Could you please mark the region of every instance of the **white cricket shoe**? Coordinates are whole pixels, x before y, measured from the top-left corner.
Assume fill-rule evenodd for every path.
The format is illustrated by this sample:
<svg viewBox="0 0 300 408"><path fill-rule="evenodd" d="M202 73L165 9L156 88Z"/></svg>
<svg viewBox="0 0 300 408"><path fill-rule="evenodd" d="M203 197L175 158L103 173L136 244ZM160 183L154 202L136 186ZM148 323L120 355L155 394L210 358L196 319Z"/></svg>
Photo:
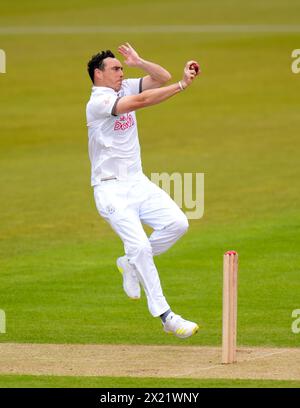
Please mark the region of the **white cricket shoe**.
<svg viewBox="0 0 300 408"><path fill-rule="evenodd" d="M134 266L130 265L126 256L122 256L124 257L119 257L117 260L117 266L119 271L123 276L123 288L128 297L134 300L136 300L140 299L141 295L141 291L140 286L135 270Z"/></svg>
<svg viewBox="0 0 300 408"><path fill-rule="evenodd" d="M164 331L167 333L171 333L180 338L187 338L197 333L199 329L198 325L196 323L189 321L185 320L180 316L171 312L170 312L166 319L167 320L163 323Z"/></svg>

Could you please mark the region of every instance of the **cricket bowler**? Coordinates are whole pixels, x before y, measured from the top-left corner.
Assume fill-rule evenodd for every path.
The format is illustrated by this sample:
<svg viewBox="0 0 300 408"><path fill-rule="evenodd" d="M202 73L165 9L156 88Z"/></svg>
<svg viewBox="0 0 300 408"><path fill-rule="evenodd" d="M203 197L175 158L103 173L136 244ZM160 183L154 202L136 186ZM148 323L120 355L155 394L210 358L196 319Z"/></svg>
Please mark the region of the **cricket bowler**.
<svg viewBox="0 0 300 408"><path fill-rule="evenodd" d="M88 73L93 83L91 95L86 108L88 132L89 154L91 165L91 183L98 212L110 225L123 242L125 254L117 259L117 266L123 277L123 289L130 299L140 299L142 286L146 295L149 311L153 317L160 317L165 332L171 333L180 338L188 338L198 331L198 325L181 317L173 312L163 293L158 272L153 257L166 251L188 230L188 221L185 215L170 196L147 178L142 169L136 114L136 110L160 103L184 91L200 73L199 64L195 61L188 61L184 68L182 80L163 87L171 78L169 72L157 64L142 59L130 44L126 42L117 49L124 58L125 64L129 67L139 68L145 72L145 77L134 79L124 79L123 67L121 63L110 50L100 52L92 57L88 64ZM143 224L150 226L154 230L148 238L143 228Z"/></svg>

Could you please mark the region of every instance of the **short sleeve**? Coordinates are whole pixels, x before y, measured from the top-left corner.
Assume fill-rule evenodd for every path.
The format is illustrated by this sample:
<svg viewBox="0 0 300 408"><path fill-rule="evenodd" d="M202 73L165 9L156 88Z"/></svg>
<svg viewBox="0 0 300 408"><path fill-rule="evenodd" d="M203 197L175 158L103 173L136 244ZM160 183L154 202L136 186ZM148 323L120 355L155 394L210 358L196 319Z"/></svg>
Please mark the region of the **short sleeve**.
<svg viewBox="0 0 300 408"><path fill-rule="evenodd" d="M133 79L127 79L123 81L123 85L125 85L126 89L126 94L129 95L136 95L142 92L142 78L135 78Z"/></svg>
<svg viewBox="0 0 300 408"><path fill-rule="evenodd" d="M88 110L89 112L92 116L94 120L112 116L113 112L113 110L118 99L117 95L100 95L91 99L88 105Z"/></svg>

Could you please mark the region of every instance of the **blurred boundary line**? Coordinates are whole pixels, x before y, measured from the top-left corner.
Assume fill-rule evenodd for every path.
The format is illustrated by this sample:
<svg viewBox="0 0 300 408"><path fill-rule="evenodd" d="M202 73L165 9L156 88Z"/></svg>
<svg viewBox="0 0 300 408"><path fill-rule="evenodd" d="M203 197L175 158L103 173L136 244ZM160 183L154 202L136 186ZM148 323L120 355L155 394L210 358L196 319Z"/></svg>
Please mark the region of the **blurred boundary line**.
<svg viewBox="0 0 300 408"><path fill-rule="evenodd" d="M300 33L300 25L158 25L156 26L26 26L20 27L14 26L0 27L0 35L39 34L70 34L117 33L129 33L140 34L151 33L149 34L160 33L253 33L257 34L264 33Z"/></svg>

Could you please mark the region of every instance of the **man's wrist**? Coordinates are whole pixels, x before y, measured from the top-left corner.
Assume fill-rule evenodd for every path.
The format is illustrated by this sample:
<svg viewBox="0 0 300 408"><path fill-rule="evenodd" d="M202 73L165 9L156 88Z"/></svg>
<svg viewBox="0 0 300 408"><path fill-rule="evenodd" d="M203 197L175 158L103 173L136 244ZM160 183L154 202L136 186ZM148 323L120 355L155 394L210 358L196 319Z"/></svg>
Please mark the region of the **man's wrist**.
<svg viewBox="0 0 300 408"><path fill-rule="evenodd" d="M179 86L182 91L187 87L187 84L182 80L178 82Z"/></svg>
<svg viewBox="0 0 300 408"><path fill-rule="evenodd" d="M135 65L138 69L139 68L143 69L145 65L146 61L141 58L139 58L136 63Z"/></svg>

